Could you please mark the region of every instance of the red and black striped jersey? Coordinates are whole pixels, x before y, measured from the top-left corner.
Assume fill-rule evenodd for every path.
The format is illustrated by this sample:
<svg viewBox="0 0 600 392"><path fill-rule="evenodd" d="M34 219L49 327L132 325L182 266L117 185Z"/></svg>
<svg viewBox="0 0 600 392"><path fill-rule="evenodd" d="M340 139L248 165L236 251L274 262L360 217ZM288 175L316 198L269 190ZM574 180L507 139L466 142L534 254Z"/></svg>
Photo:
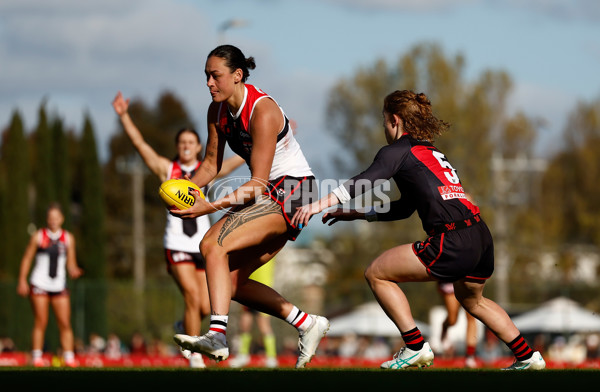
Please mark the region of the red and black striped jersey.
<svg viewBox="0 0 600 392"><path fill-rule="evenodd" d="M456 171L447 159L445 155L429 142L416 140L405 133L395 142L380 149L370 167L361 173L344 183L344 187L352 198L361 193L382 182L393 178L401 193L401 198L397 200L378 208L377 219L383 221L395 220L408 218L416 210L422 222L423 229L427 232L436 226L467 219L479 213L479 208L468 199Z"/></svg>

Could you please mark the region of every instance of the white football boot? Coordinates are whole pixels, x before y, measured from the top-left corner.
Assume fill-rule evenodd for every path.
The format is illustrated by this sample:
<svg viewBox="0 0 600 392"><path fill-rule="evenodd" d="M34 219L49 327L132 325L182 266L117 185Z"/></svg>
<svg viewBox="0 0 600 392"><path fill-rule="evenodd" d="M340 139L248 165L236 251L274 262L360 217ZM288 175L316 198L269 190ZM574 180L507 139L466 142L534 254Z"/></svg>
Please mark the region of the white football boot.
<svg viewBox="0 0 600 392"><path fill-rule="evenodd" d="M208 333L202 336L191 336L183 334L176 334L174 337L175 342L184 349L194 352L198 352L206 355L217 362L225 360L229 357L229 349L226 342L217 337L217 333L208 332Z"/></svg>
<svg viewBox="0 0 600 392"><path fill-rule="evenodd" d="M311 315L312 319L312 323L307 330L300 334L299 338L298 347L300 353L295 368L304 368L311 360L314 356L318 345L329 329L330 325L328 319L324 317L316 315Z"/></svg>
<svg viewBox="0 0 600 392"><path fill-rule="evenodd" d="M241 368L249 364L250 362L250 356L247 354L239 354L232 358L229 362L229 366L232 368Z"/></svg>
<svg viewBox="0 0 600 392"><path fill-rule="evenodd" d="M546 364L540 353L537 351L533 353L532 357L526 360L522 361L517 360L510 366L501 370L541 370L545 368Z"/></svg>
<svg viewBox="0 0 600 392"><path fill-rule="evenodd" d="M395 354L392 360L382 363L380 367L386 369L401 369L409 367L427 367L433 365L434 354L431 349L429 343L425 342L421 350L414 351L406 347L401 348L400 351Z"/></svg>
<svg viewBox="0 0 600 392"><path fill-rule="evenodd" d="M189 363L189 367L191 368L195 368L200 369L206 368L202 355L199 353L190 353Z"/></svg>

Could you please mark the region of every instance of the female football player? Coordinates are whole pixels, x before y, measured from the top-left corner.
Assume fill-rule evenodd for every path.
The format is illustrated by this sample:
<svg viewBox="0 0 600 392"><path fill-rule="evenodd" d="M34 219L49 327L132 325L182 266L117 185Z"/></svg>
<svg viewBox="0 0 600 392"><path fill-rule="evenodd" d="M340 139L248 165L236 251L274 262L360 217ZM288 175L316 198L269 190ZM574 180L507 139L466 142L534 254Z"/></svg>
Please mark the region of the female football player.
<svg viewBox="0 0 600 392"><path fill-rule="evenodd" d="M198 244L210 227L210 219L206 216L184 220L167 213L167 220L163 240L167 270L173 278L184 298L184 305L183 328L186 334L196 335L200 333L202 318L210 314L204 260L198 248ZM177 153L176 158L172 159L159 155L144 139L142 134L133 121L128 112L129 99L124 99L119 91L112 103L114 109L120 120L127 135L149 169L163 182L169 179L175 179L193 175L201 165L200 154L202 150L202 146L199 135L194 129L184 128L179 131L175 138ZM243 164L243 160L237 156L225 161L218 176L224 176ZM205 365L201 355L183 351L183 355L189 360L190 367L204 369Z"/></svg>
<svg viewBox="0 0 600 392"><path fill-rule="evenodd" d="M64 217L61 208L58 204L52 203L47 210L47 227L38 230L32 235L21 261L20 271L18 280L17 293L24 297L29 296L34 314L34 325L32 333L32 361L34 366L47 366L42 357L45 331L48 323L49 308L51 304L57 321L63 353L63 360L65 365L71 367L78 366L74 354L74 338L70 320L71 316L70 294L67 288L67 272L71 278L75 279L81 276L83 271L79 267L76 260L74 235L63 229ZM27 279L31 268L28 284Z"/></svg>
<svg viewBox="0 0 600 392"><path fill-rule="evenodd" d="M362 211L340 208L324 214L322 221L330 223L360 219L385 221L409 218L416 210L429 237L425 240L398 246L385 252L373 261L365 271L366 280L382 308L398 328L406 345L393 359L382 364L383 368L399 369L414 366L427 366L432 365L434 354L423 338L413 319L408 301L398 283L403 282L438 281L453 282L456 297L464 308L496 334L512 351L517 359L509 369L543 369L546 365L539 352L533 352L505 311L498 304L482 296L485 282L493 274L494 258L492 237L479 212L479 208L468 200L456 171L444 154L433 145L434 138L444 132L450 125L433 116L431 104L426 95L405 90L392 92L385 99L383 105L383 126L388 145L381 148L370 167L316 202L299 208L292 220L294 225L307 224L311 216L340 203L346 203L365 189L358 187L393 178L401 193L401 198L386 205L379 212L374 210Z"/></svg>
<svg viewBox="0 0 600 392"><path fill-rule="evenodd" d="M319 342L330 326L326 318L301 311L271 288L248 278L252 272L273 258L290 239L294 240L302 228L290 222L295 208L316 199L317 188L314 176L293 134L288 117L274 99L260 89L246 82L250 70L256 68L253 57L246 58L239 48L229 45L216 47L208 56L205 65L207 85L212 98L208 111L208 138L204 162L191 180L202 187L209 183L219 171L226 143L246 161L251 173L250 179L233 191L210 203L197 197L194 206L186 210L171 212L185 218L191 218L230 208L229 212L211 227L201 243L200 249L206 260L206 269L211 308L210 332L200 337L177 334L174 339L184 348L202 352L217 360L226 359L229 355L226 334L231 299L249 307L282 319L296 327L300 335L299 344L300 354L295 367L304 367L314 355Z"/></svg>

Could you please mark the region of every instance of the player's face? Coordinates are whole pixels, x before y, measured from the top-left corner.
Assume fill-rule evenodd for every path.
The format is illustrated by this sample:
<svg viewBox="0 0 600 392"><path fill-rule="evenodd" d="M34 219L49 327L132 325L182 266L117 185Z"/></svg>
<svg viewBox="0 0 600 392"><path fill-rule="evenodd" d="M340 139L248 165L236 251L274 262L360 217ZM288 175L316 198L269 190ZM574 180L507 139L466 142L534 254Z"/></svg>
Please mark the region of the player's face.
<svg viewBox="0 0 600 392"><path fill-rule="evenodd" d="M177 150L180 162L186 164L195 163L197 159L198 155L202 149L202 145L198 141L195 135L191 132L182 132L179 136L177 144Z"/></svg>
<svg viewBox="0 0 600 392"><path fill-rule="evenodd" d="M232 73L228 66L226 64L226 60L222 58L214 56L212 56L207 59L205 70L207 81L207 86L209 89L213 102L224 102L232 96L234 92L236 72Z"/></svg>
<svg viewBox="0 0 600 392"><path fill-rule="evenodd" d="M62 226L64 219L64 218L60 210L53 208L48 211L47 216L47 225L50 230L54 232L55 231L59 230Z"/></svg>

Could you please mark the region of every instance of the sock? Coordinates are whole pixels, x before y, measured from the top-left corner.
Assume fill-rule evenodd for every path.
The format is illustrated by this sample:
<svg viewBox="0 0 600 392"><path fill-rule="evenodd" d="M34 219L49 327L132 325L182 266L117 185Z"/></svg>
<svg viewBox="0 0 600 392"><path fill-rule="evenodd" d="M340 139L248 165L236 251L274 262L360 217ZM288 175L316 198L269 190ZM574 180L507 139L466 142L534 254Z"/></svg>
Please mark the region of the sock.
<svg viewBox="0 0 600 392"><path fill-rule="evenodd" d="M211 315L210 318L209 332L213 332L220 338L224 341L226 340L226 333L228 321L228 315ZM218 335L221 334L221 336Z"/></svg>
<svg viewBox="0 0 600 392"><path fill-rule="evenodd" d="M267 358L274 358L277 356L276 349L276 340L274 335L272 334L268 334L270 335L265 335L263 338L263 342L265 350L265 354Z"/></svg>
<svg viewBox="0 0 600 392"><path fill-rule="evenodd" d="M298 332L304 332L311 325L312 321L312 317L306 313L300 310L296 307L295 305L290 313L286 318L286 321L290 324L297 328Z"/></svg>
<svg viewBox="0 0 600 392"><path fill-rule="evenodd" d="M240 341L239 354L242 355L248 355L250 351L250 347L252 338L251 333L247 332L245 332L240 335Z"/></svg>
<svg viewBox="0 0 600 392"><path fill-rule="evenodd" d="M418 327L416 327L409 331L405 332L401 332L401 336L405 343L407 348L414 351L418 351L422 349L424 344L424 340Z"/></svg>
<svg viewBox="0 0 600 392"><path fill-rule="evenodd" d="M73 351L64 351L63 356L63 360L67 363L74 361L74 355Z"/></svg>
<svg viewBox="0 0 600 392"><path fill-rule="evenodd" d="M509 348L513 353L518 361L523 361L528 359L532 357L533 351L522 336L520 333L514 340L507 344Z"/></svg>
<svg viewBox="0 0 600 392"><path fill-rule="evenodd" d="M476 352L476 348L475 346L467 345L466 350L466 356L469 357L474 357Z"/></svg>
<svg viewBox="0 0 600 392"><path fill-rule="evenodd" d="M32 360L41 359L43 354L42 350L32 350Z"/></svg>

